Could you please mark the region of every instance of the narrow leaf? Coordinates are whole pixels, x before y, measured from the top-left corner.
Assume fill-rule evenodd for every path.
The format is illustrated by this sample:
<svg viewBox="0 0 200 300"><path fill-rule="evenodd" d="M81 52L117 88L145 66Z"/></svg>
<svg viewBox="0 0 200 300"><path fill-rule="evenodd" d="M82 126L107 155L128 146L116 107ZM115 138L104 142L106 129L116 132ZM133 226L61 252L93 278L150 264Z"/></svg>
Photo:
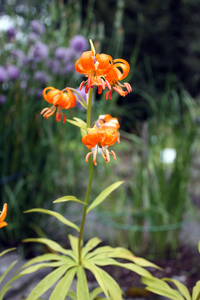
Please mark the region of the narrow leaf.
<svg viewBox="0 0 200 300"><path fill-rule="evenodd" d="M95 299L99 294L103 292L101 287L98 287L94 289L90 294L90 298L88 299L92 300L96 300Z"/></svg>
<svg viewBox="0 0 200 300"><path fill-rule="evenodd" d="M70 291L67 295L69 297L73 300L77 300L76 293L74 291Z"/></svg>
<svg viewBox="0 0 200 300"><path fill-rule="evenodd" d="M74 268L69 269L65 275L63 277L58 283L53 291L50 296L49 300L65 300L69 289L71 285L75 275L77 271L77 267L72 267Z"/></svg>
<svg viewBox="0 0 200 300"><path fill-rule="evenodd" d="M108 292L106 285L104 281L104 278L101 272L101 269L96 266L95 265L95 264L88 260L84 259L83 262L83 266L89 270L89 271L93 273L99 285L102 289L107 299L109 299L110 298Z"/></svg>
<svg viewBox="0 0 200 300"><path fill-rule="evenodd" d="M124 268L128 269L140 275L140 276L144 276L147 277L152 278L152 276L148 271L141 267L132 263L120 263L113 259L109 258L99 259L93 258L92 257L91 262L100 266L115 265Z"/></svg>
<svg viewBox="0 0 200 300"><path fill-rule="evenodd" d="M20 275L24 275L36 272L37 270L48 267L52 267L53 268L58 267L64 265L62 264L66 265L65 262L61 261L57 261L59 262L43 263L37 264L33 266L27 268L23 270L20 274Z"/></svg>
<svg viewBox="0 0 200 300"><path fill-rule="evenodd" d="M76 121L68 119L66 119L66 121L72 124L85 130L87 129L86 125L84 125Z"/></svg>
<svg viewBox="0 0 200 300"><path fill-rule="evenodd" d="M104 255L104 257L107 257L106 254L112 252L113 250L114 249L110 246L101 246L103 247L99 247L93 251L88 253L87 255L86 253L86 258L89 259L92 257L94 257L100 254L100 255Z"/></svg>
<svg viewBox="0 0 200 300"><path fill-rule="evenodd" d="M70 258L64 255L53 254L51 253L46 253L48 254L44 254L40 256L38 256L30 260L21 267L21 269L23 269L27 267L36 263L38 263L48 261L54 261L52 260L59 261L65 261L66 263L69 262L73 262L75 261Z"/></svg>
<svg viewBox="0 0 200 300"><path fill-rule="evenodd" d="M192 296L192 300L199 300L200 298L200 281L198 281L193 289Z"/></svg>
<svg viewBox="0 0 200 300"><path fill-rule="evenodd" d="M82 257L84 258L86 254L94 248L100 243L102 242L99 238L95 237L91 239L90 239L83 248L82 251Z"/></svg>
<svg viewBox="0 0 200 300"><path fill-rule="evenodd" d="M64 273L68 270L68 266L61 266L53 271L49 274L42 280L40 282L32 291L26 300L36 300L45 292L60 278L62 277Z"/></svg>
<svg viewBox="0 0 200 300"><path fill-rule="evenodd" d="M58 220L66 225L71 227L75 229L79 232L79 227L75 224L68 220L60 214L56 212L49 210L37 208L29 210L28 210L23 213L38 212L39 212L43 213L48 214L58 219Z"/></svg>
<svg viewBox="0 0 200 300"><path fill-rule="evenodd" d="M101 269L100 269L104 279L105 284L110 294L111 298L111 299L118 300L122 300L122 292L119 286L116 282L108 273Z"/></svg>
<svg viewBox="0 0 200 300"><path fill-rule="evenodd" d="M78 259L78 238L74 236L70 235L68 236L69 238L71 247L74 254L77 259Z"/></svg>
<svg viewBox="0 0 200 300"><path fill-rule="evenodd" d="M0 278L0 284L2 282L5 277L8 273L13 267L17 262L18 261L14 261L6 270Z"/></svg>
<svg viewBox="0 0 200 300"><path fill-rule="evenodd" d="M119 181L111 185L99 194L98 196L91 204L88 208L87 211L87 213L97 206L104 201L109 194L110 194L116 189L123 183L123 181Z"/></svg>
<svg viewBox="0 0 200 300"><path fill-rule="evenodd" d="M133 255L132 252L126 249L121 247L116 247L118 248L113 248L113 251L108 254L107 257L120 258L129 260L142 267L153 267L161 270L163 269L159 267L153 263L150 262L145 259L138 257Z"/></svg>
<svg viewBox="0 0 200 300"><path fill-rule="evenodd" d="M66 202L71 201L80 203L84 205L85 205L85 203L78 199L74 196L68 195L70 196L64 196L54 201L53 202L53 203Z"/></svg>
<svg viewBox="0 0 200 300"><path fill-rule="evenodd" d="M199 254L200 252L200 242L199 240L198 248Z"/></svg>
<svg viewBox="0 0 200 300"><path fill-rule="evenodd" d="M15 250L17 248L9 248L11 249L4 250L4 251L0 253L0 257L1 257L11 251Z"/></svg>
<svg viewBox="0 0 200 300"><path fill-rule="evenodd" d="M147 285L146 289L159 295L169 297L170 299L177 300L184 300L184 299L179 292L173 289L165 282L161 280L154 277L150 278L144 277L142 277L142 283L146 285Z"/></svg>
<svg viewBox="0 0 200 300"><path fill-rule="evenodd" d="M181 293L187 300L191 300L191 297L189 292L185 285L184 285L180 282L178 280L166 278L162 278L163 281L166 281L173 282Z"/></svg>
<svg viewBox="0 0 200 300"><path fill-rule="evenodd" d="M37 242L42 243L48 246L51 250L62 253L68 255L74 259L76 262L77 260L77 259L74 254L72 250L67 250L62 247L57 243L56 242L46 238L31 238L23 240L23 242Z"/></svg>
<svg viewBox="0 0 200 300"><path fill-rule="evenodd" d="M84 269L82 266L78 266L77 277L77 300L89 300L89 294L88 285Z"/></svg>

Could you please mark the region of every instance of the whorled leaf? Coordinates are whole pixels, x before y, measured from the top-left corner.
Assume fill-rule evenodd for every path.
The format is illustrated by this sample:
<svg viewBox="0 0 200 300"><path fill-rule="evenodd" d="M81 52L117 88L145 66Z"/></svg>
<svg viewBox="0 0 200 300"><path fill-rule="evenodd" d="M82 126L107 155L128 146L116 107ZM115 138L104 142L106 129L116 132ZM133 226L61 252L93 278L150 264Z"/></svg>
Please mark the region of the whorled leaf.
<svg viewBox="0 0 200 300"><path fill-rule="evenodd" d="M88 285L86 277L84 268L83 267L79 265L78 267L77 276L77 300L89 300L89 294Z"/></svg>
<svg viewBox="0 0 200 300"><path fill-rule="evenodd" d="M68 266L64 265L57 268L50 273L43 279L39 282L39 283L32 291L26 300L36 300L52 286L58 280L66 273L69 268Z"/></svg>
<svg viewBox="0 0 200 300"><path fill-rule="evenodd" d="M0 253L0 257L1 257L6 254L10 252L11 251L15 250L17 248L12 248L5 250Z"/></svg>
<svg viewBox="0 0 200 300"><path fill-rule="evenodd" d="M177 280L168 278L162 278L163 281L166 281L173 282L177 288L185 298L187 300L191 300L191 297L189 292L187 288L187 287Z"/></svg>
<svg viewBox="0 0 200 300"><path fill-rule="evenodd" d="M79 121L75 120L66 119L66 121L70 123L75 126L76 126L85 130L87 130L87 126L85 122L83 123Z"/></svg>
<svg viewBox="0 0 200 300"><path fill-rule="evenodd" d="M61 300L65 300L71 285L75 275L77 272L78 267L76 266L67 271L65 275L60 280L51 294L49 300L56 300L54 299Z"/></svg>
<svg viewBox="0 0 200 300"><path fill-rule="evenodd" d="M60 214L57 212L56 212L49 210L37 208L33 209L31 209L24 212L24 213L39 212L47 214L52 216L58 219L58 220L66 225L75 229L79 232L79 227L75 224L68 220Z"/></svg>
<svg viewBox="0 0 200 300"><path fill-rule="evenodd" d="M53 268L58 267L64 265L65 265L67 264L63 261L57 261L57 262L41 263L31 266L27 268L20 272L20 275L25 275L36 272L37 271L40 269L48 267L52 267ZM73 262L72 265L74 264ZM70 264L69 265L70 267Z"/></svg>
<svg viewBox="0 0 200 300"><path fill-rule="evenodd" d="M1 283L8 273L13 267L17 262L18 261L14 261L6 270L0 278L0 283Z"/></svg>
<svg viewBox="0 0 200 300"><path fill-rule="evenodd" d="M73 252L78 259L78 238L74 236L70 235L68 236L69 238L70 244Z"/></svg>
<svg viewBox="0 0 200 300"><path fill-rule="evenodd" d="M52 250L58 252L62 253L69 256L75 260L76 261L78 261L78 258L77 258L72 250L67 250L62 247L57 243L56 242L46 238L31 238L23 240L23 242L37 242L42 243L44 244Z"/></svg>
<svg viewBox="0 0 200 300"><path fill-rule="evenodd" d="M177 291L173 289L165 282L160 279L153 277L152 278L142 277L142 283L146 285L147 287L145 288L149 291L159 295L167 297L173 300L185 300L181 294Z"/></svg>
<svg viewBox="0 0 200 300"><path fill-rule="evenodd" d="M90 261L96 265L102 266L113 265L128 269L138 274L138 275L147 277L152 278L152 275L145 269L139 266L132 263L120 263L117 261L111 258L96 259L95 257L93 258L91 258Z"/></svg>
<svg viewBox="0 0 200 300"><path fill-rule="evenodd" d="M192 294L192 300L199 300L200 298L200 281L198 281L193 289Z"/></svg>
<svg viewBox="0 0 200 300"><path fill-rule="evenodd" d="M94 248L100 243L102 242L99 238L95 237L91 239L90 239L82 249L82 257L84 258L86 254L92 250Z"/></svg>
<svg viewBox="0 0 200 300"><path fill-rule="evenodd" d="M67 264L67 262L71 262L75 261L70 258L64 255L53 254L51 253L46 253L48 254L44 254L36 257L32 259L31 259L20 268L23 269L29 266L34 264L43 262L48 261L65 261Z"/></svg>
<svg viewBox="0 0 200 300"><path fill-rule="evenodd" d="M103 292L101 287L98 287L94 289L90 294L89 300L95 300L97 296Z"/></svg>
<svg viewBox="0 0 200 300"><path fill-rule="evenodd" d="M95 277L99 285L102 289L104 294L105 294L105 295L108 300L110 298L108 290L106 286L104 278L100 268L95 265L95 264L90 261L86 259L83 259L83 266L91 272Z"/></svg>

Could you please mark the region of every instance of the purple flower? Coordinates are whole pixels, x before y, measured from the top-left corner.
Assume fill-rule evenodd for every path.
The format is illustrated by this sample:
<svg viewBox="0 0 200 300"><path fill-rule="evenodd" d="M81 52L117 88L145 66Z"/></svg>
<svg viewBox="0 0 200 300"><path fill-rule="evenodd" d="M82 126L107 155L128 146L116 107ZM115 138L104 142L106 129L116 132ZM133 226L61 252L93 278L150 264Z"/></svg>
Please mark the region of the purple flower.
<svg viewBox="0 0 200 300"><path fill-rule="evenodd" d="M17 62L19 65L23 65L24 64L25 56L24 52L23 51L19 49L14 49L16 50L12 50L11 53L13 56L14 57L16 58Z"/></svg>
<svg viewBox="0 0 200 300"><path fill-rule="evenodd" d="M36 71L34 75L34 79L38 82L42 84L46 84L48 80L48 77L46 73L42 71Z"/></svg>
<svg viewBox="0 0 200 300"><path fill-rule="evenodd" d="M46 58L48 57L49 51L49 50L47 45L41 42L37 42L36 44L31 47L29 53L30 57L31 57L37 62L41 61Z"/></svg>
<svg viewBox="0 0 200 300"><path fill-rule="evenodd" d="M19 68L17 66L13 65L8 65L7 68L8 75L9 79L13 80L17 80L19 78L20 74Z"/></svg>
<svg viewBox="0 0 200 300"><path fill-rule="evenodd" d="M57 59L62 60L65 62L67 62L73 59L74 55L74 50L72 48L60 47L55 50L55 55Z"/></svg>
<svg viewBox="0 0 200 300"><path fill-rule="evenodd" d="M88 49L88 42L86 38L84 36L80 35L75 35L70 41L70 43L69 43L72 48L79 52L83 52Z"/></svg>
<svg viewBox="0 0 200 300"><path fill-rule="evenodd" d="M50 70L52 74L57 75L60 73L61 69L61 65L59 61L51 59L49 59L48 61L47 59L46 65L47 69L49 69Z"/></svg>
<svg viewBox="0 0 200 300"><path fill-rule="evenodd" d="M16 32L14 28L12 27L11 27L7 30L6 34L7 33L8 40L10 41L15 38L16 34Z"/></svg>
<svg viewBox="0 0 200 300"><path fill-rule="evenodd" d="M74 64L71 62L69 62L69 63L65 65L64 70L65 73L67 74L75 70L74 68Z"/></svg>
<svg viewBox="0 0 200 300"><path fill-rule="evenodd" d="M3 105L6 101L6 96L4 95L0 95L0 105Z"/></svg>
<svg viewBox="0 0 200 300"><path fill-rule="evenodd" d="M29 43L31 43L37 41L38 41L39 37L37 33L33 32L30 32L28 35L28 39Z"/></svg>
<svg viewBox="0 0 200 300"><path fill-rule="evenodd" d="M42 97L43 93L43 89L39 88L36 93L36 95L37 99L43 98Z"/></svg>
<svg viewBox="0 0 200 300"><path fill-rule="evenodd" d="M0 82L4 82L7 81L7 74L6 69L2 66L0 66Z"/></svg>
<svg viewBox="0 0 200 300"><path fill-rule="evenodd" d="M44 34L46 30L45 27L45 25L39 21L37 20L32 20L30 24L31 29L36 33L39 34Z"/></svg>

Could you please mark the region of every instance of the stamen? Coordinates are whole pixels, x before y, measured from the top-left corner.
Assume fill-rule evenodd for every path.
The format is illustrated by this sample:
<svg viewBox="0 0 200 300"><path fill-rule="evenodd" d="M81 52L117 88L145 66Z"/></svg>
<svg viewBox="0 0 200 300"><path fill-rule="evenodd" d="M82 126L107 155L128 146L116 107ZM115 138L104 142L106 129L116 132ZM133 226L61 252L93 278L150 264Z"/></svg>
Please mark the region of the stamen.
<svg viewBox="0 0 200 300"><path fill-rule="evenodd" d="M97 165L96 160L98 151L98 147L97 145L97 150L96 148L93 152L93 162L96 167Z"/></svg>
<svg viewBox="0 0 200 300"><path fill-rule="evenodd" d="M111 90L112 89L110 83L105 79L106 84L109 90Z"/></svg>
<svg viewBox="0 0 200 300"><path fill-rule="evenodd" d="M101 77L100 81L101 79L102 88L104 91L105 87L105 83L103 79Z"/></svg>
<svg viewBox="0 0 200 300"><path fill-rule="evenodd" d="M83 86L85 82L86 81L82 81L79 87L79 90L82 90Z"/></svg>
<svg viewBox="0 0 200 300"><path fill-rule="evenodd" d="M124 83L124 85L126 88L129 94L132 90L132 88L130 84L128 83Z"/></svg>
<svg viewBox="0 0 200 300"><path fill-rule="evenodd" d="M102 86L98 86L98 94L101 94L102 92Z"/></svg>
<svg viewBox="0 0 200 300"><path fill-rule="evenodd" d="M85 161L88 162L88 160L91 154L92 156L93 152L88 152L88 153L85 158Z"/></svg>
<svg viewBox="0 0 200 300"><path fill-rule="evenodd" d="M110 155L108 149L105 150L106 154L106 163L109 162L110 162Z"/></svg>
<svg viewBox="0 0 200 300"><path fill-rule="evenodd" d="M116 160L116 155L114 151L112 149L110 153L113 155L115 162Z"/></svg>

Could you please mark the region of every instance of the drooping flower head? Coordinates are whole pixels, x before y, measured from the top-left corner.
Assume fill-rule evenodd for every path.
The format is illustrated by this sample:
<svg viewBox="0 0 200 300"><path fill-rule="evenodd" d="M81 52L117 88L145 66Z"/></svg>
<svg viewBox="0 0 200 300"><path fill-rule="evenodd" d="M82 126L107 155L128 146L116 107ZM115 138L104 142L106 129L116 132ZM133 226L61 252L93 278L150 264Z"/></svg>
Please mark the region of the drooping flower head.
<svg viewBox="0 0 200 300"><path fill-rule="evenodd" d="M108 149L110 145L111 146L115 144L119 137L118 130L114 128L109 127L107 128L98 128L94 127L92 128L88 128L87 133L87 135L83 136L82 140L83 144L85 144L88 149L89 150L93 150L87 154L86 157L86 162L88 162L89 156L93 154L93 163L97 166L96 159L99 147L102 155L106 162L106 163L110 161L110 155L111 153L116 161L116 156L113 150L109 151Z"/></svg>
<svg viewBox="0 0 200 300"><path fill-rule="evenodd" d="M106 93L105 98L107 100L112 98L112 91L115 90L119 95L124 97L129 93L133 90L132 89L129 83L127 83L121 84L120 81L127 77L128 74L130 69L130 65L129 64L126 60L122 59L116 59L112 62L114 63L112 68L111 68L110 72L105 75L105 77L106 81L110 84L109 89L111 86L111 89ZM123 90L122 87L126 87L126 91Z"/></svg>
<svg viewBox="0 0 200 300"><path fill-rule="evenodd" d="M0 215L0 228L7 226L8 224L5 222L4 221L6 217L7 213L7 204L5 203L3 207L3 209Z"/></svg>
<svg viewBox="0 0 200 300"><path fill-rule="evenodd" d="M85 83L86 83L85 91L87 94L90 87L98 86L98 90L99 94L105 89L107 83L108 87L109 85L104 78L106 74L110 71L113 65L113 62L112 57L106 54L94 54L94 51L85 51L81 56L76 62L75 64L75 68L77 72L85 75L88 79L80 84L80 91Z"/></svg>
<svg viewBox="0 0 200 300"><path fill-rule="evenodd" d="M54 105L50 108L45 108L41 111L41 115L43 115L46 119L53 115L57 109L56 117L56 121L60 122L62 117L63 117L63 123L67 122L66 121L66 116L62 113L62 109L66 109L73 108L76 104L76 99L73 93L69 88L65 88L65 89L61 91L52 87L48 87L43 90L43 97L45 100Z"/></svg>
<svg viewBox="0 0 200 300"><path fill-rule="evenodd" d="M99 129L100 127L100 129L107 128L113 128L117 130L119 130L120 126L120 125L117 118L113 118L111 115L107 114L105 115L100 115L96 123ZM120 141L120 135L118 131L118 144Z"/></svg>

